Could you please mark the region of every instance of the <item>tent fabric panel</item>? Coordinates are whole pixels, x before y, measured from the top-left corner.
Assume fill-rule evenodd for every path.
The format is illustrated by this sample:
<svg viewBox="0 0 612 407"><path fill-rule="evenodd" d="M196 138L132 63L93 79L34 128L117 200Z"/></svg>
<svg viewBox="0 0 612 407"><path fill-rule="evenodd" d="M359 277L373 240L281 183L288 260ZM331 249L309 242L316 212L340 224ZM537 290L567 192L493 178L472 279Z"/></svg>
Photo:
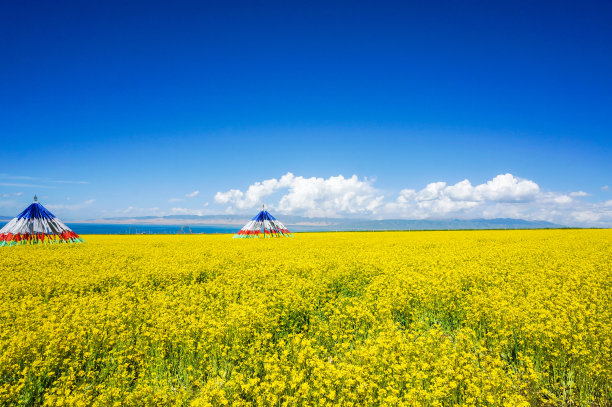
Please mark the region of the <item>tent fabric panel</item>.
<svg viewBox="0 0 612 407"><path fill-rule="evenodd" d="M56 217L40 204L36 202L34 202L23 211L16 217L19 219L23 218L30 219L35 219L40 218L51 219Z"/></svg>

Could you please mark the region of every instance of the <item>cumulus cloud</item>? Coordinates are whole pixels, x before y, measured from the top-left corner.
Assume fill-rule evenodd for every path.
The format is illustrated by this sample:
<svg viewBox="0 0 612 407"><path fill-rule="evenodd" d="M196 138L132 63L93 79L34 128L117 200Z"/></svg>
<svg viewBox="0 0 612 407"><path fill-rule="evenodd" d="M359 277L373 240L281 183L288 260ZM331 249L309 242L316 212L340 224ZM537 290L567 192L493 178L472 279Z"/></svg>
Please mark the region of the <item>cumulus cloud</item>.
<svg viewBox="0 0 612 407"><path fill-rule="evenodd" d="M473 208L481 207L488 203L522 203L534 201L540 195L540 188L536 183L530 180L519 179L511 174L501 174L484 183L474 186L470 181L466 179L453 185L448 185L444 182L437 182L431 183L419 191L412 189L403 189L396 200L385 205L385 211L389 216L395 214L400 216L417 218L442 217L451 214L457 214Z"/></svg>
<svg viewBox="0 0 612 407"><path fill-rule="evenodd" d="M282 188L289 188L296 177L291 173L287 173L279 179L270 179L255 183L249 186L245 192L237 189L231 189L225 192L218 192L214 198L216 203L228 204L232 205L239 209L248 209L262 204L263 199L271 195Z"/></svg>
<svg viewBox="0 0 612 407"><path fill-rule="evenodd" d="M394 201L386 203L381 213L386 217L395 217L419 219L456 217L461 218L519 218L529 220L543 220L571 226L609 226L612 222L612 209L605 203L588 203L579 199L590 195L582 190L567 194L550 191L543 191L534 181L517 178L511 174L501 174L482 184L473 186L468 179L449 186L444 181L431 183L421 190L404 189Z"/></svg>
<svg viewBox="0 0 612 407"><path fill-rule="evenodd" d="M607 191L609 190L609 186L607 185L605 185L601 187L602 192L603 191Z"/></svg>
<svg viewBox="0 0 612 407"><path fill-rule="evenodd" d="M466 179L454 185L446 187L444 183L435 183L438 184L443 184L440 193L455 201L464 201L481 202L485 201L508 202L517 202L533 200L540 191L539 187L534 181L518 179L511 174L496 175L496 177L484 184L473 186L470 181Z"/></svg>
<svg viewBox="0 0 612 407"><path fill-rule="evenodd" d="M241 207L248 208L252 206L243 200L244 194L242 191L236 189L232 189L225 192L217 192L214 198L217 203L226 204L230 203Z"/></svg>
<svg viewBox="0 0 612 407"><path fill-rule="evenodd" d="M409 188L403 189L395 196L386 199L373 185L373 181L366 178L361 179L355 175L346 179L342 175L326 178L308 178L288 173L278 179L274 178L254 183L245 190L233 189L217 193L214 199L216 203L224 205L226 213L240 213L266 203L280 213L317 217L373 215L377 218L433 219L448 218L518 218L530 220L543 220L571 226L608 226L612 224L612 201L601 203L589 203L579 199L590 195L582 191L563 193L543 190L536 182L509 174L500 174L481 184L474 185L467 179L450 185L443 181L429 183L420 189Z"/></svg>
<svg viewBox="0 0 612 407"><path fill-rule="evenodd" d="M217 203L230 205L228 212L233 211L232 207L241 210L253 208L262 204L264 200L279 191L284 192L277 204L272 206L280 212L298 214L312 217L317 216L327 216L331 217L363 213L374 213L382 204L383 196L378 194L371 181L367 179L361 180L355 175L347 179L342 175L326 178L312 177L308 178L297 176L289 172L279 179L273 178L252 184L244 192L237 189L231 189L225 192L218 192L214 198Z"/></svg>

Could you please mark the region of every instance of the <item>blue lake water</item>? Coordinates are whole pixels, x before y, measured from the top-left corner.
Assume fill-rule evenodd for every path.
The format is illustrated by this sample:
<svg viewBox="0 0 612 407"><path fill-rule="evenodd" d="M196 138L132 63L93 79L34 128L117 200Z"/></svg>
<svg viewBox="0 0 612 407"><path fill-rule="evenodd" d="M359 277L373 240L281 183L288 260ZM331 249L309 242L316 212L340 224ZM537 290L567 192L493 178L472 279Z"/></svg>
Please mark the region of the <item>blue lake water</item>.
<svg viewBox="0 0 612 407"><path fill-rule="evenodd" d="M134 225L126 224L98 224L76 223L66 223L75 233L84 235L91 234L178 234L181 228L181 225L152 225L138 224ZM198 225L196 226L183 226L183 233L189 233L188 227L191 229L191 233L206 234L233 234L240 230L241 226L232 227L220 226L206 226Z"/></svg>

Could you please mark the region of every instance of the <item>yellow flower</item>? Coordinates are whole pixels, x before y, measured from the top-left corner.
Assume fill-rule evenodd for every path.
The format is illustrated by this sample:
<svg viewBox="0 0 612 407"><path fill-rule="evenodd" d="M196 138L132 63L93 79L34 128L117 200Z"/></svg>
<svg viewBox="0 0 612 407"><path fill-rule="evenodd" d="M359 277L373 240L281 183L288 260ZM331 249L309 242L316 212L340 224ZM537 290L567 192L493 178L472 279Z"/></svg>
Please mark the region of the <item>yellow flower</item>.
<svg viewBox="0 0 612 407"><path fill-rule="evenodd" d="M228 236L86 236L87 246L29 245L0 249L0 405L29 404L91 406L191 405L195 406L306 405L473 406L488 404L510 406L612 404L607 386L612 380L612 305L610 301L612 244L612 230L544 230L520 231L333 233L296 234L295 240L233 240Z"/></svg>

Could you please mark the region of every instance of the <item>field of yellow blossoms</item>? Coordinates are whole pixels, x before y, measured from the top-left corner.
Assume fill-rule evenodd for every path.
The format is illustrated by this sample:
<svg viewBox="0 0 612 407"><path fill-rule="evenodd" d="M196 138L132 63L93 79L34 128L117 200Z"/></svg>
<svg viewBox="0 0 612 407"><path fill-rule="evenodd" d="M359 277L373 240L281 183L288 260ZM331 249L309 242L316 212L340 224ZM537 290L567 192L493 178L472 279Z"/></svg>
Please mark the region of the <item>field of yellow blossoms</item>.
<svg viewBox="0 0 612 407"><path fill-rule="evenodd" d="M0 249L0 406L162 406L316 406L320 405L457 406L612 406L612 230L553 230L549 231L500 231L325 233L298 234L292 239L231 239L231 235L131 236L84 236L84 245L20 246Z"/></svg>

